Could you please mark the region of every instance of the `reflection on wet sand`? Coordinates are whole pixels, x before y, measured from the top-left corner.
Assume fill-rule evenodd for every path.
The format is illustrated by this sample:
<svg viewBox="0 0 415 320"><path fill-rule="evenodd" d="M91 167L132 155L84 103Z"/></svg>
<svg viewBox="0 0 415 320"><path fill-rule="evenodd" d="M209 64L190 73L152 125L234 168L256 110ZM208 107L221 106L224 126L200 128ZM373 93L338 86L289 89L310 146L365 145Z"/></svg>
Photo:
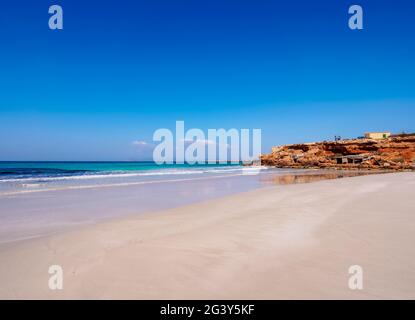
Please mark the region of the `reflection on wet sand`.
<svg viewBox="0 0 415 320"><path fill-rule="evenodd" d="M289 173L282 175L269 175L265 176L260 179L263 183L280 185L295 184L308 183L315 182L323 180L335 179L347 177L363 176L364 175L374 174L374 172L362 171L339 171L325 172L317 171L319 172L297 173Z"/></svg>

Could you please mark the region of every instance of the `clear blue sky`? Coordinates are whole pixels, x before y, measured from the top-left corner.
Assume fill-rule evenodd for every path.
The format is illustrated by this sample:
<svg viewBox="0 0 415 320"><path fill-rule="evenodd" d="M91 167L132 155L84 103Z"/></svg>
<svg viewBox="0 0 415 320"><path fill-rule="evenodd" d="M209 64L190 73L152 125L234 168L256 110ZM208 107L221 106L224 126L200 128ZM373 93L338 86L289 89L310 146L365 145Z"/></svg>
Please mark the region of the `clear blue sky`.
<svg viewBox="0 0 415 320"><path fill-rule="evenodd" d="M268 151L272 145L330 139L335 135L354 138L370 130L415 131L415 2L403 0L393 1L371 0L348 1L296 0L286 1L232 0L135 0L99 1L83 0L32 0L10 1L3 0L0 14L0 160L133 160L148 159L150 154L146 147L132 144L135 140L151 141L154 130L165 127L173 128L176 120L184 120L187 128L262 128L264 151ZM348 6L359 3L364 9L364 31L353 31L348 28ZM60 4L64 11L64 31L53 31L48 28L48 9L51 4Z"/></svg>

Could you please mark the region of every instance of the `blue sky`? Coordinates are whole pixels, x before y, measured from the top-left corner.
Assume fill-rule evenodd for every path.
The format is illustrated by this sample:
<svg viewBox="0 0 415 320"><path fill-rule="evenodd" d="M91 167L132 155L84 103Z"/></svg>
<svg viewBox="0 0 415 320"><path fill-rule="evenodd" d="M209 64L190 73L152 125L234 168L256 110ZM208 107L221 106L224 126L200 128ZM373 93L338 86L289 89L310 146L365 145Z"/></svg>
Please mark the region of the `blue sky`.
<svg viewBox="0 0 415 320"><path fill-rule="evenodd" d="M415 3L411 1L341 1L186 0L140 1L21 0L23 1L2 1L0 16L0 160L147 160L151 153L148 147L131 143L136 140L151 142L153 132L159 128L174 128L175 120L184 120L187 128L262 128L264 153L277 144L333 139L334 135L357 137L366 131L389 130L394 132L415 131ZM64 13L64 30L54 31L48 29L48 7L53 4L62 5ZM364 9L364 31L348 29L348 7L359 3Z"/></svg>

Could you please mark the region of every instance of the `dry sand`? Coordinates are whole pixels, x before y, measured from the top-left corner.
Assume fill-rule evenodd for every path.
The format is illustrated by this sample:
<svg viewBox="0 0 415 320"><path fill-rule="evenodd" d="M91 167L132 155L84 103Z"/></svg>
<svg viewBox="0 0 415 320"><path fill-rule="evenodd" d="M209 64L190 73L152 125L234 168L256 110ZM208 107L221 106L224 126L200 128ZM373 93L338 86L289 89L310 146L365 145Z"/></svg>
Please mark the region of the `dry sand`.
<svg viewBox="0 0 415 320"><path fill-rule="evenodd" d="M415 298L415 173L397 173L321 181L315 183L272 187L154 213L121 219L42 238L0 245L0 298L83 298L190 299L289 299L293 298L330 299L338 298L345 299ZM54 264L61 265L64 271L63 290L52 291L48 287L48 267ZM360 265L363 269L363 290L350 290L348 286L350 265Z"/></svg>

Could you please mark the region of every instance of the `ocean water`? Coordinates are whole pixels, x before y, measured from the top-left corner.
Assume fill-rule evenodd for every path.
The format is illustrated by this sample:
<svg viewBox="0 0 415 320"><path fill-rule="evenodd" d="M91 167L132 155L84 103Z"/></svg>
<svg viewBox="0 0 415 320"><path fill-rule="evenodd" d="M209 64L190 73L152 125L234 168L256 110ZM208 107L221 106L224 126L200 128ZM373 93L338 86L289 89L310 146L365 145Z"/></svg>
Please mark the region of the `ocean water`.
<svg viewBox="0 0 415 320"><path fill-rule="evenodd" d="M238 164L198 164L194 165L186 164L169 164L159 165L151 161L135 162L3 162L0 162L0 178L16 177L17 178L26 178L31 176L36 177L42 176L46 177L61 176L65 175L68 176L102 174L124 173L140 171L155 171L171 169L176 170L195 169L205 169L210 170L220 168L238 167Z"/></svg>
<svg viewBox="0 0 415 320"><path fill-rule="evenodd" d="M170 180L175 179L179 180L206 176L243 174L246 168L239 164L207 164L203 165L175 164L158 165L153 162L0 162L0 195L15 194L22 192L28 192L43 191L70 188L82 188L117 185L123 185L143 183L149 183L165 179Z"/></svg>

